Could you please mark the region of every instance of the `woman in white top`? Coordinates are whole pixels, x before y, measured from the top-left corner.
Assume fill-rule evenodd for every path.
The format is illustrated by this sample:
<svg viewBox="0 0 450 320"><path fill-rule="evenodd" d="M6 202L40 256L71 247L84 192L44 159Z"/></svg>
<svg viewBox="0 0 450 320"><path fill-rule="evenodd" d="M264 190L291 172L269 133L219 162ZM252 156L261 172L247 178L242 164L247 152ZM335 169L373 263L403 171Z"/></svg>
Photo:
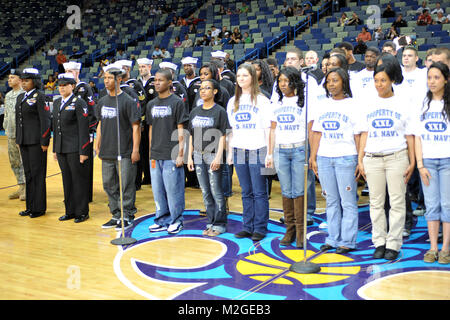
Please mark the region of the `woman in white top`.
<svg viewBox="0 0 450 320"><path fill-rule="evenodd" d="M266 167L271 167L275 165L279 180L282 194L282 202L286 228L285 236L280 241L281 245L290 245L296 238L296 247L303 248L304 219L304 183L305 137L306 111L304 105L304 90L305 84L299 71L291 66L281 70L277 78L277 89L279 100L273 103L268 155L267 160Z"/></svg>
<svg viewBox="0 0 450 320"><path fill-rule="evenodd" d="M228 102L227 111L229 122L232 129L228 142L229 148L227 159L228 164L234 164L242 191L243 215L243 230L234 235L239 238L250 237L253 241L258 241L264 238L267 232L267 225L269 217L269 204L267 190L267 180L264 174L265 159L267 152L268 137L270 125L270 101L260 92L255 69L251 64L243 64L238 68L236 94Z"/></svg>
<svg viewBox="0 0 450 320"><path fill-rule="evenodd" d="M358 110L360 106L355 103L351 92L349 75L343 68L334 68L327 73L324 86L327 96L317 108L314 119L311 153L311 167L320 180L322 192L326 199L326 207L328 230L328 236L325 243L321 248L321 252L335 248L337 253L347 253L356 248L356 242L358 227L357 184L355 177L357 169L357 151L359 146L360 132L358 125L361 121Z"/></svg>
<svg viewBox="0 0 450 320"><path fill-rule="evenodd" d="M439 62L432 64L429 69L427 79L429 90L425 99L422 103L421 113L416 117L415 136L416 157L418 169L421 177L426 207L425 218L427 222L430 241L430 249L424 256L424 262L431 263L437 261L442 264L450 263L449 245L450 241L450 98L449 69L447 65ZM438 236L441 221L443 228L443 242L441 250L438 255Z"/></svg>
<svg viewBox="0 0 450 320"><path fill-rule="evenodd" d="M406 97L393 91L393 85L401 83L403 79L400 66L397 60L395 58L388 60L383 60L383 64L375 66L374 81L378 96L368 101L365 109L364 128L361 134L358 162L359 170L368 183L370 202L370 215L372 223L372 240L376 248L373 257L377 259L384 258L388 260L396 260L402 244L402 237L406 213L406 201L405 197L407 184L415 167L414 146L414 138L412 134L410 112ZM387 225L387 220L384 208L386 193L386 185L387 183L390 202L389 219L389 232Z"/></svg>

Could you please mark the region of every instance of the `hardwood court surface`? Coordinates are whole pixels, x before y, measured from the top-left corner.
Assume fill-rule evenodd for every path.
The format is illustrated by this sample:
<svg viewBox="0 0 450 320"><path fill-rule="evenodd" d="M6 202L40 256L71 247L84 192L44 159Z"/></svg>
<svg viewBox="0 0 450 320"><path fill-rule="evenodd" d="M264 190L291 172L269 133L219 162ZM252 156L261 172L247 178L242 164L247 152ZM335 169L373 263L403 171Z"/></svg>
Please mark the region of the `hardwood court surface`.
<svg viewBox="0 0 450 320"><path fill-rule="evenodd" d="M173 299L180 291L196 288L190 281L173 282L162 277L158 280L145 279L129 265L124 265L124 259L133 254L137 262L141 257L154 266L171 265L182 270L210 263L212 259L226 249L221 243L195 236L165 238L160 241L148 242L146 247L137 247L131 253L111 244L111 240L117 238L118 233L112 229L104 230L100 226L110 219L106 196L102 188L101 177L101 162L95 158L94 189L94 201L90 205L90 219L80 224L69 221L61 222L57 219L64 214L62 183L59 166L48 153L47 192L47 211L45 216L33 219L19 216L18 212L25 208L25 203L19 200L8 200L8 195L16 189L16 180L10 168L7 152L6 136L0 136L0 270L0 300L27 300L31 299L54 300L91 300ZM392 280L380 281L364 289L365 297L376 299L450 299L448 267L419 275L409 272ZM143 236L147 236L145 217L156 211L150 186L145 184L137 194L136 204L138 211L136 217L143 227ZM200 189L186 188L186 211L204 208ZM252 264L261 256L255 253L237 264L240 276L263 268ZM242 212L238 180L235 174L233 181L234 196L230 200L230 210L237 213ZM279 183L274 180L269 208L282 208ZM270 282L283 283L284 279L274 277L267 281L261 276L255 276L261 283L254 291L258 291ZM317 186L317 212L324 212L325 202ZM193 213L188 213L186 220L192 225L204 219ZM270 215L273 221L277 221L283 213L272 209ZM291 255L303 254L300 250L284 250ZM411 283L418 283L419 289L411 291ZM329 255L327 259L336 259L336 255ZM361 197L360 202L367 202L367 198ZM264 295L251 297L265 299ZM327 256L321 256L322 261L326 261ZM256 253L257 245L251 249ZM242 293L231 298L242 297ZM346 257L339 257L343 262ZM229 233L228 238L234 238ZM403 297L397 294L403 292Z"/></svg>

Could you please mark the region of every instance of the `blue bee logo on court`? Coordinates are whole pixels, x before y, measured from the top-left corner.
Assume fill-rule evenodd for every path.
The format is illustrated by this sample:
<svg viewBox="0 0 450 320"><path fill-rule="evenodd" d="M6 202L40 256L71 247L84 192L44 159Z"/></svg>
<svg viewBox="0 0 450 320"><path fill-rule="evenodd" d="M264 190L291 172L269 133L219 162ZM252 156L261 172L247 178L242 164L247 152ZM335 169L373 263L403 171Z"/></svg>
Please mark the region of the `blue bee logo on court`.
<svg viewBox="0 0 450 320"><path fill-rule="evenodd" d="M236 121L239 122L243 122L250 121L251 119L251 114L248 112L244 112L240 113L237 113L235 117Z"/></svg>
<svg viewBox="0 0 450 320"><path fill-rule="evenodd" d="M394 124L394 121L391 119L376 119L372 121L372 126L377 129L381 129L392 128Z"/></svg>
<svg viewBox="0 0 450 320"><path fill-rule="evenodd" d="M281 114L277 116L277 121L280 123L291 123L295 121L295 117L293 115L289 114Z"/></svg>
<svg viewBox="0 0 450 320"><path fill-rule="evenodd" d="M337 121L325 121L322 123L322 127L326 130L334 131L339 129L340 127L340 123Z"/></svg>
<svg viewBox="0 0 450 320"><path fill-rule="evenodd" d="M446 131L447 127L446 123L442 122L427 122L425 125L425 129L430 132L442 132Z"/></svg>

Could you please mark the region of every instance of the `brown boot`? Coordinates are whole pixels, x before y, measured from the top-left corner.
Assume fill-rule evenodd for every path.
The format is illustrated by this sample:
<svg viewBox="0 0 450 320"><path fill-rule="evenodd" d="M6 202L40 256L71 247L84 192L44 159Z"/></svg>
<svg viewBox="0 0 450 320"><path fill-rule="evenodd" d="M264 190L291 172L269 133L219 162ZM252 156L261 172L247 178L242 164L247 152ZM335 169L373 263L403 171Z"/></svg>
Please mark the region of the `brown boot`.
<svg viewBox="0 0 450 320"><path fill-rule="evenodd" d="M18 186L20 187L19 190L19 198L21 201L25 201L26 199L26 193L25 184L22 184Z"/></svg>
<svg viewBox="0 0 450 320"><path fill-rule="evenodd" d="M302 196L294 199L294 214L295 218L296 240L296 247L299 248L303 248L304 228L304 196Z"/></svg>
<svg viewBox="0 0 450 320"><path fill-rule="evenodd" d="M286 232L284 236L280 241L280 245L287 246L291 244L294 240L296 231L295 230L294 205L294 199L283 197L282 198L283 203L282 201L285 222L286 228Z"/></svg>
<svg viewBox="0 0 450 320"><path fill-rule="evenodd" d="M16 191L10 194L9 195L8 197L10 200L15 199L19 199L20 195L20 187L19 190Z"/></svg>

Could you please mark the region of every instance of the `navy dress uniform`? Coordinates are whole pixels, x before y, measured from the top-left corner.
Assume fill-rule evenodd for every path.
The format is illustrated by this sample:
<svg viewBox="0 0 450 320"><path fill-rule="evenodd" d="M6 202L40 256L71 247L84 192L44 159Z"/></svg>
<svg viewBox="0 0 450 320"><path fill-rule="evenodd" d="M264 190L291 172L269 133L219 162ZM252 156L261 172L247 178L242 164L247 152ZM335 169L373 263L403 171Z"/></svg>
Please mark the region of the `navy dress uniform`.
<svg viewBox="0 0 450 320"><path fill-rule="evenodd" d="M62 221L72 219L77 223L84 221L89 218L89 165L86 159L82 164L80 161L80 155L89 156L90 152L89 147L91 145L89 129L89 110L85 101L72 93L67 99L59 98L53 103L53 151L56 155L61 170L64 190L65 215L61 216L58 220ZM58 75L58 85L62 85L66 84L75 85L76 83L73 75L68 73Z"/></svg>
<svg viewBox="0 0 450 320"><path fill-rule="evenodd" d="M38 217L45 214L46 210L46 184L47 162L47 149L49 145L51 136L51 117L50 108L45 99L45 94L39 90L42 86L40 74L37 69L31 68L25 68L21 75L21 79L31 79L33 84L28 87L22 86L26 92L20 94L17 99L15 108L16 114L16 142L19 146L22 158L26 183L26 210L19 213L22 216Z"/></svg>
<svg viewBox="0 0 450 320"><path fill-rule="evenodd" d="M92 202L93 198L93 177L94 165L93 144L93 140L96 130L98 123L98 121L95 116L95 101L93 92L90 86L86 83L80 80L75 86L73 94L86 102L88 110L90 140L90 144L88 146L88 155L87 164L89 172L89 202ZM70 61L63 64L66 71L69 70L81 70L81 63Z"/></svg>
<svg viewBox="0 0 450 320"><path fill-rule="evenodd" d="M201 80L199 76L195 76L195 77L191 79L187 79L185 76L180 82L186 90L189 104L189 113L194 108L193 104L195 100L196 95L199 91L200 86L201 84ZM186 57L181 60L182 65L192 65L195 71L195 68L198 60L199 59L190 57Z"/></svg>

